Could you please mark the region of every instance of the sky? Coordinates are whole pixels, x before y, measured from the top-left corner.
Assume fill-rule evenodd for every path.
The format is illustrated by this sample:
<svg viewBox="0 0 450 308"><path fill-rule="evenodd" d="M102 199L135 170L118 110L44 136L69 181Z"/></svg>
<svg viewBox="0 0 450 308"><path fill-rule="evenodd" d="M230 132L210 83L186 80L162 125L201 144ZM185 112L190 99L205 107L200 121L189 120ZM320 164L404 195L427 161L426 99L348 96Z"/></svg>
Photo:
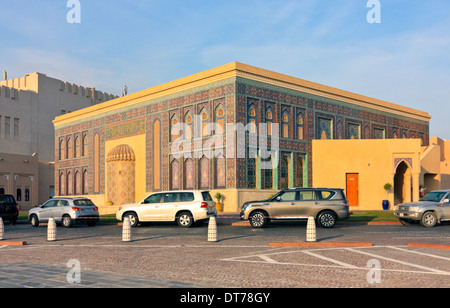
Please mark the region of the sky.
<svg viewBox="0 0 450 308"><path fill-rule="evenodd" d="M55 78L119 95L127 84L129 94L225 64L236 61L424 111L431 115L430 134L450 141L450 0L379 0L380 23L369 23L367 15L373 16L375 6L368 6L369 0L124 0L80 0L80 23L68 23L68 16L75 16L67 0L0 0L0 71L6 70L10 79L34 72L39 72Z"/></svg>

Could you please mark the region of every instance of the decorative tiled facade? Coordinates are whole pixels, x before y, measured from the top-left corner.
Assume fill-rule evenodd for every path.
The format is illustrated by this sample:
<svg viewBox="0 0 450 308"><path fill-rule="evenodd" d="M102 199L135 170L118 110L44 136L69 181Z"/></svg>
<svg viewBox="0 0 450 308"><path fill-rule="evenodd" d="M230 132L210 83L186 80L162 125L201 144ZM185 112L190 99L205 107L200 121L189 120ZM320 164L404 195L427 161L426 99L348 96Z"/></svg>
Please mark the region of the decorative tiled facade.
<svg viewBox="0 0 450 308"><path fill-rule="evenodd" d="M105 142L128 137L138 134L145 134L145 161L135 166L146 170L146 191L178 189L280 189L287 186L309 186L312 182L311 151L313 139L351 139L420 138L425 146L428 141L429 127L428 122L349 103L328 97L322 97L283 86L278 83L235 76L202 84L188 89L182 89L145 101L141 100L122 108L111 108L107 112L79 118L56 127L56 191L68 194L75 194L66 190L67 174L74 175L78 170L82 175L85 171L89 182L81 185L87 189L86 194L104 194L113 187L105 188ZM218 134L213 138L223 138L222 146L215 147L217 156L213 157L198 153L199 146L211 140L212 136L196 136L187 142L191 147L193 157L179 156L182 152L175 139L170 133L174 123L186 123L189 116L198 116L207 123L217 123L230 124L255 122L257 132L247 132L244 140L233 141L224 134ZM276 123L280 126L279 151L273 159L278 159L278 167L268 171L258 169L262 158L253 156L249 146L251 138L257 138L260 123ZM68 138L87 137L87 153L75 158L59 157L61 149L58 144L66 145ZM227 147L236 149L234 157L227 157ZM242 148L236 146L236 142L246 142L244 154ZM274 137L269 135L268 142L270 148ZM159 127L160 134L155 137L155 127ZM155 153L156 144L161 152Z"/></svg>

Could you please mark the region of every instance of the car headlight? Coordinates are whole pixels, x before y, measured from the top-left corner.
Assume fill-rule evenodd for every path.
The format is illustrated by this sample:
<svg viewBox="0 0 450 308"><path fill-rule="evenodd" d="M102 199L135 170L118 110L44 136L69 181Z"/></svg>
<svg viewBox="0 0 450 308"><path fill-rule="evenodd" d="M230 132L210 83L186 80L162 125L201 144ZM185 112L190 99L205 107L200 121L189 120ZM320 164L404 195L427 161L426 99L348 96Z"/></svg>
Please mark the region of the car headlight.
<svg viewBox="0 0 450 308"><path fill-rule="evenodd" d="M245 211L250 205L251 204L244 203L244 205L242 207L242 211Z"/></svg>
<svg viewBox="0 0 450 308"><path fill-rule="evenodd" d="M420 208L419 206L411 206L409 209L409 211L413 212L417 212L421 209Z"/></svg>

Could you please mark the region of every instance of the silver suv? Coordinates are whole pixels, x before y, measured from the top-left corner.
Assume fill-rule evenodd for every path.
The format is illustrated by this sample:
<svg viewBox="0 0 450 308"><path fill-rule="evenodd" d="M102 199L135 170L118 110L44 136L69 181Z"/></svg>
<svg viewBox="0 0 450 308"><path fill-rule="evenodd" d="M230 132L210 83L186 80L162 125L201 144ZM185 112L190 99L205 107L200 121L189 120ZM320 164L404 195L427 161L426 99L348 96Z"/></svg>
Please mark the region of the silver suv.
<svg viewBox="0 0 450 308"><path fill-rule="evenodd" d="M249 220L252 227L257 228L265 227L270 221L281 220L305 220L311 216L315 218L319 226L323 228L332 228L339 219L346 219L350 217L349 207L348 202L342 189L324 188L294 188L281 191L269 199L261 201L253 201L244 203L240 215L240 220Z"/></svg>
<svg viewBox="0 0 450 308"><path fill-rule="evenodd" d="M210 216L216 216L217 212L215 204L210 195L209 191L191 190L189 191L170 191L153 193L140 202L121 206L116 214L116 219L122 221L127 216L130 220L132 227L136 227L140 222L155 222L160 221L171 222L176 221L180 227L190 228L194 223L206 221Z"/></svg>
<svg viewBox="0 0 450 308"><path fill-rule="evenodd" d="M410 203L400 204L394 209L394 215L399 218L400 222L404 225L408 225L412 222L420 222L425 227L433 227L442 221L450 221L450 190L437 190L429 193L419 201Z"/></svg>
<svg viewBox="0 0 450 308"><path fill-rule="evenodd" d="M85 223L90 226L94 226L99 220L99 215L98 208L90 199L82 198L53 198L44 203L44 204L30 210L28 216L29 221L33 227L38 227L40 222L44 223L48 222L49 218L53 217L56 223L60 223L65 227L70 228L73 224L80 223Z"/></svg>

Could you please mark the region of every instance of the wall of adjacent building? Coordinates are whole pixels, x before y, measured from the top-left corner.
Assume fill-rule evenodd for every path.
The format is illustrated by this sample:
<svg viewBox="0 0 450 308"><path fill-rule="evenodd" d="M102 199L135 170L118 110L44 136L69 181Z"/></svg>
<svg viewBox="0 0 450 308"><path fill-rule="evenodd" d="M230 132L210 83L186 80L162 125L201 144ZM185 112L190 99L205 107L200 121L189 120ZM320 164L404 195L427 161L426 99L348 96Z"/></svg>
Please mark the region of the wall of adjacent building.
<svg viewBox="0 0 450 308"><path fill-rule="evenodd" d="M382 200L389 200L392 210L394 203L394 195L395 187L394 178L400 163L404 162L409 168L407 183L413 188L406 195L406 202L418 200L419 196L419 186L420 164L421 141L417 139L388 139L384 140L314 140L312 152L313 158L313 187L329 187L347 189L347 174L358 174L359 182L359 205L352 209L359 210L382 210ZM387 182L394 186L387 195L383 187Z"/></svg>

